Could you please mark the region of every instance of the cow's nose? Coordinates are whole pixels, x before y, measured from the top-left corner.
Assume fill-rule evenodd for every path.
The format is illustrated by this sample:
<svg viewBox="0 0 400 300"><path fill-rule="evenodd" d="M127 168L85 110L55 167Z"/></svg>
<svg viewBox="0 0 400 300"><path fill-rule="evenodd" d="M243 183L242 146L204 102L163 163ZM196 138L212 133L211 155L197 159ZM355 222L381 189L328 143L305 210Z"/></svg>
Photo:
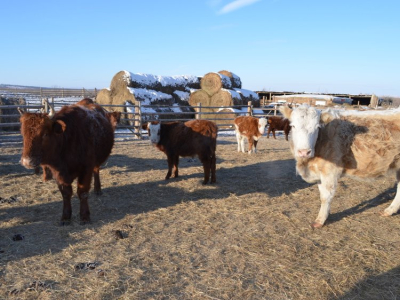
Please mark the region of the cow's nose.
<svg viewBox="0 0 400 300"><path fill-rule="evenodd" d="M21 157L20 164L26 168L32 168L32 164L30 159L25 157Z"/></svg>
<svg viewBox="0 0 400 300"><path fill-rule="evenodd" d="M311 151L312 153L311 149L301 149L297 151L298 157L307 158L309 158L311 155Z"/></svg>

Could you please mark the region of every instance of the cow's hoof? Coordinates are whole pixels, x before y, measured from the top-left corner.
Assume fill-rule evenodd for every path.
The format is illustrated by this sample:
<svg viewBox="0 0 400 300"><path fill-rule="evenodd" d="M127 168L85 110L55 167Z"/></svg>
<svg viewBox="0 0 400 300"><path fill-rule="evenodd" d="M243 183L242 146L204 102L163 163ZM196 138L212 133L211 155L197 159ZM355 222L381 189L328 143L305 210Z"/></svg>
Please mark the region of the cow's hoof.
<svg viewBox="0 0 400 300"><path fill-rule="evenodd" d="M318 222L313 222L311 225L312 228L322 228L323 226L324 225Z"/></svg>
<svg viewBox="0 0 400 300"><path fill-rule="evenodd" d="M60 226L69 226L71 224L71 220L61 220L60 222Z"/></svg>
<svg viewBox="0 0 400 300"><path fill-rule="evenodd" d="M386 210L380 213L380 215L384 217L387 217L392 215L392 213L388 212Z"/></svg>
<svg viewBox="0 0 400 300"><path fill-rule="evenodd" d="M100 190L96 190L98 191L95 191L95 195L100 196L104 193Z"/></svg>
<svg viewBox="0 0 400 300"><path fill-rule="evenodd" d="M91 221L89 220L81 220L80 223L80 225L86 225L91 223Z"/></svg>

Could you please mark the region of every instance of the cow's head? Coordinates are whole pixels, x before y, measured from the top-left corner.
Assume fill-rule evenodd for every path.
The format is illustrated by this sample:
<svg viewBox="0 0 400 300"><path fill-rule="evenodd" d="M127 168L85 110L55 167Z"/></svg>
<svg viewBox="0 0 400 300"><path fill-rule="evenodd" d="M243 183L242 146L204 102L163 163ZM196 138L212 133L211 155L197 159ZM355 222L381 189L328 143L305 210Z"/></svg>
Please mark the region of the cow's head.
<svg viewBox="0 0 400 300"><path fill-rule="evenodd" d="M23 139L23 150L21 160L22 165L27 168L34 168L47 161L47 159L55 154L60 143L62 144L62 135L66 128L66 124L60 120L52 120L47 114L25 113L20 117L21 128L21 132Z"/></svg>
<svg viewBox="0 0 400 300"><path fill-rule="evenodd" d="M159 122L150 122L147 124L147 128L150 140L152 144L156 144L160 141L160 137L161 125Z"/></svg>
<svg viewBox="0 0 400 300"><path fill-rule="evenodd" d="M258 127L259 132L260 134L264 134L265 130L265 126L267 125L267 120L264 116L263 118L259 118Z"/></svg>
<svg viewBox="0 0 400 300"><path fill-rule="evenodd" d="M306 105L302 105L292 110L292 109L286 106L282 106L280 110L284 116L290 120L291 129L292 131L292 145L294 154L296 158L312 158L315 154L315 145L318 137L319 129L326 123L330 122L334 117L331 113L327 112L323 113L319 110L313 107Z"/></svg>

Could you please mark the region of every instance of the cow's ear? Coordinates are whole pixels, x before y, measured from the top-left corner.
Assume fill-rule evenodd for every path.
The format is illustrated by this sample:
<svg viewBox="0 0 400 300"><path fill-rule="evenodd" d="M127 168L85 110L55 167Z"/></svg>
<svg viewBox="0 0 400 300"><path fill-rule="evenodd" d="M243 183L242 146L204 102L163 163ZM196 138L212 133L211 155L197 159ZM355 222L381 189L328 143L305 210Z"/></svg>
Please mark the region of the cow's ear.
<svg viewBox="0 0 400 300"><path fill-rule="evenodd" d="M285 105L286 106L281 106L279 107L279 111L282 113L285 118L289 119L291 115L292 111L293 110L289 107Z"/></svg>
<svg viewBox="0 0 400 300"><path fill-rule="evenodd" d="M53 124L53 129L56 134L61 134L66 130L66 126L65 122L64 122L61 120L56 120Z"/></svg>
<svg viewBox="0 0 400 300"><path fill-rule="evenodd" d="M330 122L335 119L335 116L329 112L323 112L320 119L322 124L326 124Z"/></svg>

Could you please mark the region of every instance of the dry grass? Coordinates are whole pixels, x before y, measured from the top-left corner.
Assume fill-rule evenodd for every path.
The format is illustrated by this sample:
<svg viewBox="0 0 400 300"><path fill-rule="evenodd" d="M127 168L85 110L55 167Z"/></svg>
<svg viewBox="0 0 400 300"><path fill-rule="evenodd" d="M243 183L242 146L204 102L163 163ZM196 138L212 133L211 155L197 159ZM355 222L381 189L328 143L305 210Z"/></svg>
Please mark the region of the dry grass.
<svg viewBox="0 0 400 300"><path fill-rule="evenodd" d="M347 179L341 181L327 224L321 230L312 230L309 224L316 217L319 207L317 186L308 184L295 174L294 163L287 143L282 135L277 140L263 138L259 144L259 151L256 155L238 154L234 137L219 137L217 148L217 185L201 186L202 168L198 160L181 159L179 179L164 180L167 164L164 154L151 147L147 141L118 141L101 175L104 194L98 198L91 192L90 204L93 224L80 226L76 215L79 204L76 196L73 203L74 221L71 226L62 227L58 226L62 208L61 197L54 182L43 183L40 177L19 165L20 147L1 146L0 162L0 295L1 299L398 299L400 292L399 244L400 215L384 218L379 215L394 195L393 181L381 180L370 183L362 183ZM12 240L17 233L25 238L19 241Z"/></svg>

